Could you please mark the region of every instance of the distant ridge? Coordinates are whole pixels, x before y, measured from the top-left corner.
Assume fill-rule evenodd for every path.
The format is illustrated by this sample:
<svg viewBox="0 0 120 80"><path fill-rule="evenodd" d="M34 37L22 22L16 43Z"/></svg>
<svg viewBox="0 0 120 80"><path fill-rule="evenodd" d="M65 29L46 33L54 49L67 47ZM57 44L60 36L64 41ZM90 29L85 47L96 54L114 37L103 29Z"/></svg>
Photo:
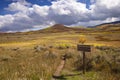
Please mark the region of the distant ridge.
<svg viewBox="0 0 120 80"><path fill-rule="evenodd" d="M103 25L112 24L120 24L120 21L113 21L115 22L104 23L93 26L88 26L94 28L95 27Z"/></svg>
<svg viewBox="0 0 120 80"><path fill-rule="evenodd" d="M105 23L98 25L97 25L92 28L95 28L103 30L108 30L106 31L110 30L109 31L117 30L115 31L120 30L120 21L114 21L116 22Z"/></svg>

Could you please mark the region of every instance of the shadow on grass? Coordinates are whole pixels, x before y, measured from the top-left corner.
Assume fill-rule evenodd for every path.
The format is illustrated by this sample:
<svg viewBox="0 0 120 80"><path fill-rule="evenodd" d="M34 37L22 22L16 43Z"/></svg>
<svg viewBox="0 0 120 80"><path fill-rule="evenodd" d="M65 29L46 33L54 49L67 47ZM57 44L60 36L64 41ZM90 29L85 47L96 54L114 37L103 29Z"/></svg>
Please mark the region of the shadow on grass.
<svg viewBox="0 0 120 80"><path fill-rule="evenodd" d="M79 74L70 74L64 75L64 77L75 76L82 75L82 73L77 73Z"/></svg>
<svg viewBox="0 0 120 80"><path fill-rule="evenodd" d="M53 76L53 80L67 80L64 76L64 75L60 76Z"/></svg>
<svg viewBox="0 0 120 80"><path fill-rule="evenodd" d="M82 73L77 73L79 74L70 74L59 76L53 76L54 80L67 80L67 77L75 76L82 75Z"/></svg>

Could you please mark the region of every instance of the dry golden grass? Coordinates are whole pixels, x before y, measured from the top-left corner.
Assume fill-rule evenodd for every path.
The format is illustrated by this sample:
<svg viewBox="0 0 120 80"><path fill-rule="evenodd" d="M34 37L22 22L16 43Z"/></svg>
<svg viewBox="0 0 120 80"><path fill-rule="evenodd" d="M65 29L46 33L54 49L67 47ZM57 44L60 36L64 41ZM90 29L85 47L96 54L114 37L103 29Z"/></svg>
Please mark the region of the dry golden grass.
<svg viewBox="0 0 120 80"><path fill-rule="evenodd" d="M82 62L77 60L82 59L82 57L81 53L77 51L76 46L78 43L79 38L84 36L86 39L85 45L86 44L94 45L96 47L100 47L99 49L95 48L95 51L90 54L88 53L89 54L88 61L93 60L91 63L92 64L92 68L90 68L89 72L86 73L86 76L80 75L72 77L70 76L62 76L68 80L77 80L81 79L100 80L119 80L120 78L118 75L120 75L120 73L116 73L112 72L112 69L110 69L108 64L105 62L98 64L94 61L99 58L97 57L99 56L104 58L103 60L112 62L112 59L114 59L114 54L115 56L117 55L116 59L120 60L119 59L119 55L117 50L117 52L112 49L112 48L104 50L99 50L105 47L100 48L102 47L100 46L111 46L120 47L119 43L120 43L119 41L97 41L96 36L103 35L101 36L109 38L119 39L119 34L115 33L105 34L107 33L72 33L70 34L66 32L65 33L61 33L41 34L31 34L23 35L25 34L7 35L1 36L0 41L0 80L51 80L53 74L61 59L60 59L63 54L69 54L72 56L71 58L67 60L65 67L62 73L64 75L73 73L76 74L82 71L76 71L77 67L81 67L82 64L78 64ZM113 63L109 63L111 64L113 69L119 69L115 66L120 66L120 65L114 65ZM53 48L51 51L50 46L54 47ZM6 40L6 37L10 37L8 38ZM76 66L75 63L79 65ZM117 35L117 38L115 36ZM79 61L78 62L78 63L75 62ZM111 37L112 36L113 36L115 37Z"/></svg>

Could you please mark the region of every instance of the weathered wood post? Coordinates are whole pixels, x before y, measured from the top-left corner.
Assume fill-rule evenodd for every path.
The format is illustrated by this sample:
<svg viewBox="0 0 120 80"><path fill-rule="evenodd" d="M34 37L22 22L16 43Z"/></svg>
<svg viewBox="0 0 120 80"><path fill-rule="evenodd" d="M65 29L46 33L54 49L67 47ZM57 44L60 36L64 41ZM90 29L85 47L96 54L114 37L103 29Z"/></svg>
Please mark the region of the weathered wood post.
<svg viewBox="0 0 120 80"><path fill-rule="evenodd" d="M86 61L85 56L85 52L83 50L83 74L85 74L86 66L86 62L85 59Z"/></svg>

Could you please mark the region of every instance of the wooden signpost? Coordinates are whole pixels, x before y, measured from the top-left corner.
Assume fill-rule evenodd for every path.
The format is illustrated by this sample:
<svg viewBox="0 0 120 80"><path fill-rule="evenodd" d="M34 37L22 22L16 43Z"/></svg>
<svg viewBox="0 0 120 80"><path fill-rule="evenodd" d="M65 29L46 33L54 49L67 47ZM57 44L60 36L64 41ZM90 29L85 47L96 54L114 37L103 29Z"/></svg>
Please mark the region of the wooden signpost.
<svg viewBox="0 0 120 80"><path fill-rule="evenodd" d="M85 53L86 52L91 52L91 45L83 45L79 44L78 43L77 48L78 51L82 51L83 55L83 74L85 74L86 67L85 62L86 64Z"/></svg>
<svg viewBox="0 0 120 80"><path fill-rule="evenodd" d="M56 80L60 78L61 76L61 72L63 69L65 65L67 57L66 53L63 57L62 55L62 59L61 62L57 68L54 74L53 75L53 79L51 80ZM85 62L85 52L91 52L91 45L87 45L79 44L77 46L77 50L80 51L82 51L83 55L83 74L85 74L86 67Z"/></svg>

